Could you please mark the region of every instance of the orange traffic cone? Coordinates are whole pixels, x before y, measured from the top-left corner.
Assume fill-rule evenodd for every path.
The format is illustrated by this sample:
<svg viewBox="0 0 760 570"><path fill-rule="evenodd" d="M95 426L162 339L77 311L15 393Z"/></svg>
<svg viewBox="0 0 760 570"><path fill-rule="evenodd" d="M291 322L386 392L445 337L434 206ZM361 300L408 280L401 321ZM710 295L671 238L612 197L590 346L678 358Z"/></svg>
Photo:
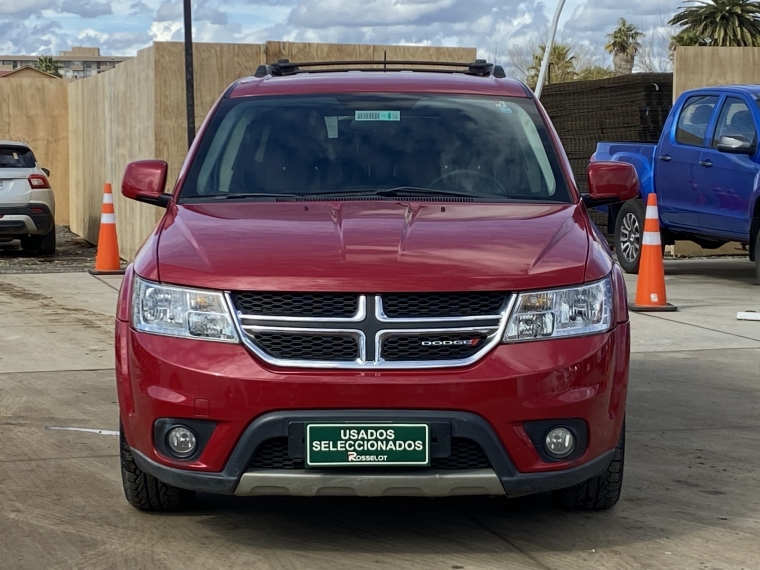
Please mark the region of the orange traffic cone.
<svg viewBox="0 0 760 570"><path fill-rule="evenodd" d="M656 311L676 311L677 307L667 302L664 273L661 239L658 214L657 197L655 193L650 193L648 197L642 243L642 247L635 303L628 307L633 311L639 312Z"/></svg>
<svg viewBox="0 0 760 570"><path fill-rule="evenodd" d="M125 272L121 268L121 260L119 256L112 187L110 183L105 183L101 219L95 266L94 270L90 270L91 274L122 274Z"/></svg>

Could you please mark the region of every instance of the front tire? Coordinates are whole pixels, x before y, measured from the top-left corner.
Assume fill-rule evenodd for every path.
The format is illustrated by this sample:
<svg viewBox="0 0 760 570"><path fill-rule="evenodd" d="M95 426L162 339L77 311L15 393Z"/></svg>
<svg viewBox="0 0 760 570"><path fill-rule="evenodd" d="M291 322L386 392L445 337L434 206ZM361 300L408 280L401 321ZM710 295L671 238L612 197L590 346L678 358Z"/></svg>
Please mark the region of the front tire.
<svg viewBox="0 0 760 570"><path fill-rule="evenodd" d="M619 500L622 488L624 468L625 442L625 424L624 422L621 432L612 460L607 470L600 475L589 479L572 487L553 492L553 498L558 505L565 508L589 510L606 510L612 508Z"/></svg>
<svg viewBox="0 0 760 570"><path fill-rule="evenodd" d="M626 273L638 274L641 255L643 233L645 222L646 207L642 200L636 199L623 204L616 219L614 240L615 250L620 265Z"/></svg>
<svg viewBox="0 0 760 570"><path fill-rule="evenodd" d="M179 510L188 506L194 498L194 492L171 486L142 471L137 465L122 430L120 430L120 457L123 488L127 501L134 507L143 511L162 512Z"/></svg>

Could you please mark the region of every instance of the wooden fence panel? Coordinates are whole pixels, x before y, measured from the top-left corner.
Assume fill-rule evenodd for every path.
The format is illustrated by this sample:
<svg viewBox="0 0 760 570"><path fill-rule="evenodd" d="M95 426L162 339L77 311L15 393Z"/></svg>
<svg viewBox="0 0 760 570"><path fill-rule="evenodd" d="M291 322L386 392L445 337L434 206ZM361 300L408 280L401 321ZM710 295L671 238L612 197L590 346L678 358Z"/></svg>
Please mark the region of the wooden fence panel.
<svg viewBox="0 0 760 570"><path fill-rule="evenodd" d="M735 84L760 84L760 48L732 47L680 47L675 51L674 64L674 101L686 90L704 87Z"/></svg>

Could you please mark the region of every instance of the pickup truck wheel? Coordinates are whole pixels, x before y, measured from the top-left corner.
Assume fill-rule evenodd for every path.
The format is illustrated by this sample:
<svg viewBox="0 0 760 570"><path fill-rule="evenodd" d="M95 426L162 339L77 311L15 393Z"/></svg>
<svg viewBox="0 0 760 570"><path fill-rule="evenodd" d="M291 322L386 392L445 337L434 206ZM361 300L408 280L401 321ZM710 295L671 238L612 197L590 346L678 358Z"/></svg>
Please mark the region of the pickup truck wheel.
<svg viewBox="0 0 760 570"><path fill-rule="evenodd" d="M617 217L615 227L614 245L618 260L624 271L634 274L638 273L639 268L646 209L643 200L632 200L623 204Z"/></svg>
<svg viewBox="0 0 760 570"><path fill-rule="evenodd" d="M169 511L178 510L186 507L191 503L194 496L194 492L171 486L142 471L135 462L128 444L122 430L120 430L120 457L123 488L127 501L135 508L145 511Z"/></svg>
<svg viewBox="0 0 760 570"><path fill-rule="evenodd" d="M619 500L621 494L624 468L625 442L625 421L611 462L607 470L600 475L589 479L572 487L553 492L553 499L557 505L565 508L591 510L607 510L614 506Z"/></svg>

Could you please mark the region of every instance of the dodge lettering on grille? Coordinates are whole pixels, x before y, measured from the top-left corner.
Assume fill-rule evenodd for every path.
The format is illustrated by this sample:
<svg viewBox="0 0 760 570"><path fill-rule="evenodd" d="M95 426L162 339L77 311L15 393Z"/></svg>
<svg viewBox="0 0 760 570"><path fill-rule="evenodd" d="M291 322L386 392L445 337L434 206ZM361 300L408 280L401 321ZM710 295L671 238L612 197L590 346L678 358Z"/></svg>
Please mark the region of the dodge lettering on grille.
<svg viewBox="0 0 760 570"><path fill-rule="evenodd" d="M472 346L476 346L480 343L480 339L476 338L475 339L463 340L448 340L426 341L422 341L421 344L423 346L449 346L453 345Z"/></svg>

